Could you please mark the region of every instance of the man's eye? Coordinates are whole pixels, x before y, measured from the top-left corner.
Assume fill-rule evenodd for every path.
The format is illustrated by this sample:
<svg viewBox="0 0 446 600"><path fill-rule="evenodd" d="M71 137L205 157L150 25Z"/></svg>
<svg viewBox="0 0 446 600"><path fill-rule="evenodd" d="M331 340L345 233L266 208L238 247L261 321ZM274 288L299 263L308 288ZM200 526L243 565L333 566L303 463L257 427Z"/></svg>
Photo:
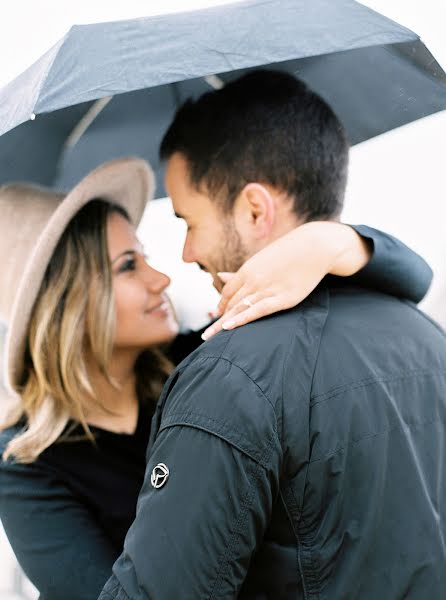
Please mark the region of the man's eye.
<svg viewBox="0 0 446 600"><path fill-rule="evenodd" d="M125 261L120 267L118 271L120 273L130 271L134 271L136 268L136 262L133 258Z"/></svg>

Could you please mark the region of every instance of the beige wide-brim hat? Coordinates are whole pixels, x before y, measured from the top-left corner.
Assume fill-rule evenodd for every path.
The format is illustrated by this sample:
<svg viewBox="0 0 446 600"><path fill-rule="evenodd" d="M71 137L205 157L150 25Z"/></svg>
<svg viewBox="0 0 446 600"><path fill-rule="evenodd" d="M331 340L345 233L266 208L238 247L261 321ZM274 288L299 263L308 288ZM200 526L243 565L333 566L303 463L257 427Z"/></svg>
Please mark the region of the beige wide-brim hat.
<svg viewBox="0 0 446 600"><path fill-rule="evenodd" d="M66 195L43 188L24 184L12 184L0 187L0 253L3 262L0 272L0 318L6 323L7 332L3 354L3 380L8 392L14 394L22 376L25 345L31 314L48 264L57 244L68 224L77 212L92 199L100 198L122 207L127 213L135 228L140 221L147 203L153 196L155 184L152 170L144 160L137 158L124 158L105 163L90 173Z"/></svg>

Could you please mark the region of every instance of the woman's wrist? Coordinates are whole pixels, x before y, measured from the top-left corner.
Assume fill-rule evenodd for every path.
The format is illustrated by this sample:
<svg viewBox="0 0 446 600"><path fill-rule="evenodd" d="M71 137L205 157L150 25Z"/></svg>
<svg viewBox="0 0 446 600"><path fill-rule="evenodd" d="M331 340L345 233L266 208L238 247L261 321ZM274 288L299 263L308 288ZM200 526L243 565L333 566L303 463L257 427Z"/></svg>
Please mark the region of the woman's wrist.
<svg viewBox="0 0 446 600"><path fill-rule="evenodd" d="M300 236L305 229L307 234L313 241L312 246L313 252L320 254L321 260L325 262L326 266L326 272L333 275L346 277L354 274L361 270L370 260L372 253L372 245L352 228L348 225L332 221L316 221L303 224L296 231L300 229Z"/></svg>

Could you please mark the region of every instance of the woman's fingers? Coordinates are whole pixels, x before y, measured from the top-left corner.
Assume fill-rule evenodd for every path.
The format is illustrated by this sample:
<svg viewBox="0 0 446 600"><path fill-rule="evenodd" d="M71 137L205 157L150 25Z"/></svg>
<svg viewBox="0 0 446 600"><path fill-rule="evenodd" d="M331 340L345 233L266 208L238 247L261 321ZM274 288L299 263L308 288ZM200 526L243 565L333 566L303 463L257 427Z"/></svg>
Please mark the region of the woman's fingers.
<svg viewBox="0 0 446 600"><path fill-rule="evenodd" d="M232 299L234 295L240 288L243 285L244 281L243 275L239 271L235 273L218 273L218 275L221 280L225 284L221 292L221 297L220 301L218 305L218 310L222 315L228 308L228 304Z"/></svg>
<svg viewBox="0 0 446 600"><path fill-rule="evenodd" d="M277 311L279 306L277 297L268 297L260 300L254 304L247 306L242 310L232 316L222 318L222 329L227 330L231 330L271 314Z"/></svg>
<svg viewBox="0 0 446 600"><path fill-rule="evenodd" d="M238 302L235 306L228 310L226 310L224 314L204 331L201 338L205 340L221 331L223 323L234 318L239 312L244 311L249 308L248 304L242 302ZM251 303L254 304L254 301L260 298L260 297L256 299L253 294Z"/></svg>
<svg viewBox="0 0 446 600"><path fill-rule="evenodd" d="M226 303L226 307L222 315L222 316L226 313L233 310L235 307L240 306L244 299L248 297L252 297L254 295L259 296L255 299L260 299L260 296L258 289L257 290L251 286L246 285L248 284L243 284L231 297ZM261 297L265 296L264 292ZM246 308L246 306L243 307Z"/></svg>
<svg viewBox="0 0 446 600"><path fill-rule="evenodd" d="M221 281L225 284L232 278L234 277L235 273L233 272L218 272L217 274Z"/></svg>
<svg viewBox="0 0 446 600"><path fill-rule="evenodd" d="M258 295L254 294L246 297L214 323L203 333L202 337L205 341L223 329L230 330L271 314L283 309L286 303L289 309L293 304L292 299L287 303L285 298L277 296L261 297Z"/></svg>
<svg viewBox="0 0 446 600"><path fill-rule="evenodd" d="M337 223L319 222L312 222L301 225L270 244L249 258L235 274L221 274L221 280L225 283L218 308L217 315L227 316L228 312L254 294L261 293L263 298L277 298L277 310L283 310L300 302L316 287L325 275L329 272L340 275L352 274L366 263L369 256L358 248L358 240L362 239L349 227ZM355 264L355 257L360 259L359 264Z"/></svg>

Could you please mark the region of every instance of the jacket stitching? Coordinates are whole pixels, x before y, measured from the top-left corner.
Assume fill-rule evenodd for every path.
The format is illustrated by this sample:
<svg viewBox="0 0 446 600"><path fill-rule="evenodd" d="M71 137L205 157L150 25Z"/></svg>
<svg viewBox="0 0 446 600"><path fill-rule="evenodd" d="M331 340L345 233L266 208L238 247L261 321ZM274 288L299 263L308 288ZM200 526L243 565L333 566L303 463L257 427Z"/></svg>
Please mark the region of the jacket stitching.
<svg viewBox="0 0 446 600"><path fill-rule="evenodd" d="M210 592L209 599L216 598L215 594L218 592L217 587L230 566L230 562L229 557L233 555L233 550L236 545L237 539L236 539L241 530L241 526L244 524L246 515L251 507L256 496L256 489L253 483L252 479L258 480L258 475L259 465L256 463L250 467L249 488L244 497L242 503L243 506L239 513L238 517L235 523L233 531L229 539L226 550L223 555L224 562L221 564ZM271 438L269 445L269 454L271 454L273 440Z"/></svg>
<svg viewBox="0 0 446 600"><path fill-rule="evenodd" d="M192 417L196 417L216 424L220 428L236 435L241 438L245 438L245 432L240 431L235 428L226 426L226 421L217 420L212 418L205 414L203 414L194 410L187 411L170 413L165 417L163 419L160 428L161 430L164 426L165 423L170 424L170 421L178 418L182 419L186 419ZM272 426L274 433L278 434L277 427L277 422L273 422Z"/></svg>
<svg viewBox="0 0 446 600"><path fill-rule="evenodd" d="M385 435L391 432L402 428L400 422L397 425L383 429L377 432L368 433L342 446L337 448L329 453L322 456L314 459L310 461L310 464L316 463L331 457L347 448L351 448L364 440ZM436 418L426 421L410 423L405 422L404 424L407 428L412 429L419 427L425 427L433 424L439 422L439 419Z"/></svg>
<svg viewBox="0 0 446 600"><path fill-rule="evenodd" d="M302 564L301 556L302 546L298 529L295 525L295 521L298 523L300 519L300 510L294 492L293 487L289 481L287 481L279 487L281 487L280 495L286 511L290 524L292 530L296 539L296 560L298 572L299 572L301 577L304 600L308 600L306 577L304 577L304 570ZM288 502L287 496L290 497Z"/></svg>
<svg viewBox="0 0 446 600"><path fill-rule="evenodd" d="M119 591L118 589L118 594L119 595L115 596L115 600L130 600L130 598L122 587L120 587Z"/></svg>
<svg viewBox="0 0 446 600"><path fill-rule="evenodd" d="M175 425L185 425L194 426L223 437L224 433L235 435L239 442L225 438L222 439L233 445L256 461L261 463L268 458L268 449L266 446L258 450L246 443L244 433L235 429L227 427L221 421L217 421L206 415L201 414L194 411L170 413L163 407L167 416L162 417L158 433L167 427ZM273 422L273 432L270 438L274 438L275 433L279 437L277 426L277 416L274 405L256 381L252 379L244 369L227 358L220 356L208 356L200 357L182 368L178 373L183 371L193 364L197 364L202 363L210 359L216 361L224 361L234 367L241 371L260 393L262 397L266 400L274 412L275 422ZM215 431L210 431L198 423L185 422L183 421L175 423L175 419L190 419L191 416L195 416L205 420L209 423L213 423L218 426ZM245 444L239 446L241 439ZM165 400L169 398L166 395Z"/></svg>
<svg viewBox="0 0 446 600"><path fill-rule="evenodd" d="M430 369L420 369L418 370L409 370L401 374L381 377L373 376L347 384L345 384L327 392L315 396L310 399L310 406L313 407L319 404L327 401L339 395L344 392L379 383L384 383L417 377L420 376L433 377L441 375L446 375L446 370L440 369L434 371Z"/></svg>
<svg viewBox="0 0 446 600"><path fill-rule="evenodd" d="M269 404L275 411L275 406L267 395L256 381L239 365L227 358L222 356L207 355L196 359L192 362L185 366L183 370L194 364L208 360L208 359L225 361L239 370L246 376L261 393L262 395Z"/></svg>
<svg viewBox="0 0 446 600"><path fill-rule="evenodd" d="M287 482L288 495L292 503L297 510L297 529L294 525L294 521L290 514L289 517L295 537L297 546L296 550L297 558L297 563L301 578L304 596L305 600L314 597L314 592L319 598L319 593L320 583L316 573L311 547L305 550L299 529L299 523L303 522L302 514L303 506L303 496L300 504L298 501L292 485ZM329 308L329 295L327 292L326 297L326 306L324 306L326 313L323 325L320 332L318 346L313 366L311 380L309 388L310 392L310 408L311 406L311 392L313 386L316 368L320 353L322 339L327 320ZM284 394L285 365L289 357L289 353L287 359L284 363L282 378L282 399ZM303 485L305 489L309 468L308 456L305 468L305 476ZM283 498L288 513L288 508L284 496ZM308 438L309 436L310 424L308 421Z"/></svg>
<svg viewBox="0 0 446 600"><path fill-rule="evenodd" d="M171 422L166 423L158 430L158 435L163 431L170 428L180 426L190 427L204 431L209 434L224 440L227 443L237 449L255 462L266 468L271 451L272 440L276 437L276 432L273 431L264 450L260 452L241 446L238 442L231 438L225 436L223 431L218 431L214 429L207 429L204 424L196 423L192 423L186 420L181 420L180 415ZM227 429L228 434L234 431ZM237 434L241 437L241 434Z"/></svg>
<svg viewBox="0 0 446 600"><path fill-rule="evenodd" d="M125 591L122 587L119 581L116 580L114 587L110 587L109 581L106 585L100 596L99 600L129 600L129 596L127 595ZM115 576L112 577L115 578Z"/></svg>

